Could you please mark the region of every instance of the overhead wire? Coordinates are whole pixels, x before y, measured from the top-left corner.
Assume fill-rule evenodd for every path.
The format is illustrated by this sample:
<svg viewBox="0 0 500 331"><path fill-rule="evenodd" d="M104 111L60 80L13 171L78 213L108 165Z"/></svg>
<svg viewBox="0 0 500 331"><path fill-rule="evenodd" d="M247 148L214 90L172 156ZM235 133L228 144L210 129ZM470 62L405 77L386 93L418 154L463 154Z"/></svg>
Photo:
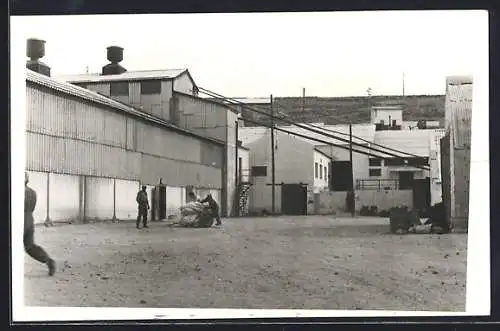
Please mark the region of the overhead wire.
<svg viewBox="0 0 500 331"><path fill-rule="evenodd" d="M349 140L334 136L334 135L326 133L299 123L280 117L274 116L262 110L256 109L247 105L244 103L224 96L215 92L200 87L199 90L202 93L217 99L222 99L222 100L234 105L238 105L243 108L247 109L262 115L290 124L314 133L330 138L341 141L346 143L350 143ZM352 145L360 147L383 154L389 155L395 158L406 160L407 159L399 155L361 144L360 143L352 142ZM400 153L404 153L405 152L397 151ZM419 158L426 159L423 157L417 157Z"/></svg>

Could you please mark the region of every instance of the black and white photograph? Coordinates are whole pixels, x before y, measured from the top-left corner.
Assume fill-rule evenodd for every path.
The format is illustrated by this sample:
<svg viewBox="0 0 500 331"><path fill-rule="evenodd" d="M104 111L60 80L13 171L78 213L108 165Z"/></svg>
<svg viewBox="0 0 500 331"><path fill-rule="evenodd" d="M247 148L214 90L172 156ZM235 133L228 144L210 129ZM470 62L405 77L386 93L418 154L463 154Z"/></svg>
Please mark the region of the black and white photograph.
<svg viewBox="0 0 500 331"><path fill-rule="evenodd" d="M11 17L12 266L13 318L20 321L178 318L195 319L223 318L487 315L490 309L488 93L488 13L484 11L428 11L407 11L17 16ZM24 191L24 229L20 220Z"/></svg>

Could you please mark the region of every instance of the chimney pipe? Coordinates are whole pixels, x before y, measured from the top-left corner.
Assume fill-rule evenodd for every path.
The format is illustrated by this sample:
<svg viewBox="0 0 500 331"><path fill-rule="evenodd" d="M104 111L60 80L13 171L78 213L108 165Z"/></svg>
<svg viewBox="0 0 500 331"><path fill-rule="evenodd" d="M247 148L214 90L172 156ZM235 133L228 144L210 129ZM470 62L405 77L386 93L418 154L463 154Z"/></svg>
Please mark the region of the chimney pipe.
<svg viewBox="0 0 500 331"><path fill-rule="evenodd" d="M118 46L111 46L107 47L107 58L111 63L108 64L102 68L102 75L110 75L121 74L127 71L126 69L122 67L119 63L123 60L123 48Z"/></svg>
<svg viewBox="0 0 500 331"><path fill-rule="evenodd" d="M36 72L50 77L50 67L38 59L45 57L45 41L39 39L31 38L27 40L27 51L26 55L31 59L27 61L26 66L29 69Z"/></svg>

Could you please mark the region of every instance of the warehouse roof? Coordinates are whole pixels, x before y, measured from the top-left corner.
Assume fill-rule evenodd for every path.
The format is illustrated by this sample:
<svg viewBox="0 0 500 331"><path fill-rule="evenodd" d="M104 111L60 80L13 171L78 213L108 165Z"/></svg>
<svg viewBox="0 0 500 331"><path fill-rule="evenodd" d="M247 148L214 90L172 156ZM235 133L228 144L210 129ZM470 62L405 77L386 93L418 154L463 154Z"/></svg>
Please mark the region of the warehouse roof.
<svg viewBox="0 0 500 331"><path fill-rule="evenodd" d="M38 73L28 69L26 69L26 81L34 84L41 85L59 92L99 104L128 114L162 126L170 130L186 135L209 141L220 145L224 145L224 142L216 139L205 137L186 129L181 128L164 120L149 114L143 112L127 104L119 102L98 93L65 82L59 81L55 79Z"/></svg>
<svg viewBox="0 0 500 331"><path fill-rule="evenodd" d="M176 78L185 73L189 73L188 69L185 68L183 69L150 70L144 71L127 71L121 74L107 75L103 75L100 73L91 73L75 75L65 75L56 77L57 79L68 82L73 83L91 83L100 82L123 81L130 81L152 79L172 79Z"/></svg>

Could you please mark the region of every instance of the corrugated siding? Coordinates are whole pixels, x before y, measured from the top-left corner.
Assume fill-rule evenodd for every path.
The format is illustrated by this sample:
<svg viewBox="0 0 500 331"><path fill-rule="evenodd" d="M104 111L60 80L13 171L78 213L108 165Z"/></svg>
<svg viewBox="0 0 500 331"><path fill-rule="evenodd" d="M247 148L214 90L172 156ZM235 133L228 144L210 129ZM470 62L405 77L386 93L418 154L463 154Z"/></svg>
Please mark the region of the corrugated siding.
<svg viewBox="0 0 500 331"><path fill-rule="evenodd" d="M131 105L135 107L140 107L141 103L141 86L140 82L130 82L129 85L129 96Z"/></svg>
<svg viewBox="0 0 500 331"><path fill-rule="evenodd" d="M163 182L170 186L187 186L191 185L196 187L219 188L221 187L221 172L220 168L205 166L199 164L182 162L149 155L143 154L141 160L141 168L142 172L141 177L141 182L149 184L155 184L159 182L159 177L163 178Z"/></svg>
<svg viewBox="0 0 500 331"><path fill-rule="evenodd" d="M110 83L93 83L91 84L87 84L86 87L88 89L95 92L102 94L106 96L110 96Z"/></svg>
<svg viewBox="0 0 500 331"><path fill-rule="evenodd" d="M126 143L125 139L126 133L126 117L122 115L108 111L104 111L89 103L84 102L80 102L72 98L66 98L60 95L48 93L39 89L27 87L27 109L26 113L27 119L27 130L33 132L48 134L54 136L85 140L95 142L116 146L125 147Z"/></svg>
<svg viewBox="0 0 500 331"><path fill-rule="evenodd" d="M140 175L140 153L125 150L120 148L92 143L83 141L67 139L28 132L26 144L27 144L27 169L35 171L42 171L72 174L123 178L130 179L137 179Z"/></svg>
<svg viewBox="0 0 500 331"><path fill-rule="evenodd" d="M473 88L472 84L468 84L464 85L448 85L446 93L445 114L447 128L452 127L454 143L455 147L460 149L470 147L471 141L471 122L472 100L472 96Z"/></svg>
<svg viewBox="0 0 500 331"><path fill-rule="evenodd" d="M137 122L137 149L138 151L158 156L194 162L200 162L200 157L201 141L190 137L184 137L162 129L162 128L150 126L144 123Z"/></svg>
<svg viewBox="0 0 500 331"><path fill-rule="evenodd" d="M180 94L176 94L177 103L177 110L179 114L180 124L183 128L189 129L202 135L224 141L228 138L226 136L227 114L228 110L227 107L203 100L194 98Z"/></svg>
<svg viewBox="0 0 500 331"><path fill-rule="evenodd" d="M454 160L455 158L454 169L455 185L454 189L455 199L455 222L456 226L462 227L466 228L468 223L470 180L470 149L454 150Z"/></svg>

